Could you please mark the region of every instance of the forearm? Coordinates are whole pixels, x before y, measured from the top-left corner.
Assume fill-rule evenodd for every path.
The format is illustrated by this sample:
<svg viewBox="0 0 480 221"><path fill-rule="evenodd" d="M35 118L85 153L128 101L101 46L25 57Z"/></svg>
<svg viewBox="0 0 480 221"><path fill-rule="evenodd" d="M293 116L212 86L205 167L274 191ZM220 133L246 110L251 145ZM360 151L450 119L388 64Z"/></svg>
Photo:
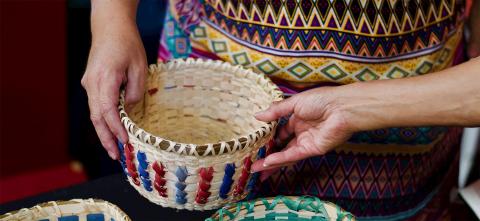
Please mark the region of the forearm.
<svg viewBox="0 0 480 221"><path fill-rule="evenodd" d="M96 42L97 39L103 37L110 37L107 35L118 35L118 33L122 33L136 31L136 15L138 0L92 0L91 21L92 37L92 41ZM115 37L121 37L120 35Z"/></svg>
<svg viewBox="0 0 480 221"><path fill-rule="evenodd" d="M358 127L358 130L366 130L390 127L413 126L451 125L474 126L480 125L480 59L478 58L463 64L432 74L403 79L379 81L349 85L345 90L357 91L349 100L354 102L344 102L345 110L349 111L351 116L367 116L360 119L351 118Z"/></svg>

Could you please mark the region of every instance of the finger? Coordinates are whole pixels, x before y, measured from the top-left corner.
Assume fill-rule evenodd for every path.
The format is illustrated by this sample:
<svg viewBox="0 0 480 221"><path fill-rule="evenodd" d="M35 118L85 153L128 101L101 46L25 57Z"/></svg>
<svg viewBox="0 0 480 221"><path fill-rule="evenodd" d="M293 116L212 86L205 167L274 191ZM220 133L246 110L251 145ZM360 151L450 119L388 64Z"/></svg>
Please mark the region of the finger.
<svg viewBox="0 0 480 221"><path fill-rule="evenodd" d="M122 80L119 76L118 78L105 80L104 86L100 88L100 96L101 94L100 102L102 110L102 115L107 125L110 130L115 136L118 139L123 143L128 143L128 136L126 131L122 123L121 124L118 108L117 109L119 98L119 91Z"/></svg>
<svg viewBox="0 0 480 221"><path fill-rule="evenodd" d="M261 172L260 179L262 182L269 178L272 175L279 171L281 168L291 166L296 164L294 163L286 163L288 164L280 165L276 165L276 166L269 169L264 170Z"/></svg>
<svg viewBox="0 0 480 221"><path fill-rule="evenodd" d="M295 96L294 96L285 100L277 102L274 102L267 110L261 111L255 114L256 119L261 121L268 122L279 119L281 117L287 116L288 115L293 112L296 103L296 99Z"/></svg>
<svg viewBox="0 0 480 221"><path fill-rule="evenodd" d="M314 155L309 152L309 151L302 146L298 146L296 145L291 148L283 151L272 154L267 158L265 160L264 165L264 169L268 169L280 167L294 163L300 160L306 159L307 158Z"/></svg>
<svg viewBox="0 0 480 221"><path fill-rule="evenodd" d="M142 67L138 68L133 66L128 70L127 78L126 91L125 99L127 106L133 104L137 103L139 101L143 98L145 89L146 74L147 72L146 67Z"/></svg>
<svg viewBox="0 0 480 221"><path fill-rule="evenodd" d="M287 123L282 127L280 129L278 137L281 141L285 141L287 139L294 133L295 125L297 121L297 119L295 116L295 114L293 114L289 119Z"/></svg>
<svg viewBox="0 0 480 221"><path fill-rule="evenodd" d="M118 159L118 155L119 155L118 151L116 147L115 139L113 135L110 131L101 115L97 114L91 114L91 119L94 125L94 127L99 138L103 146L107 151L107 152L111 158L115 160Z"/></svg>
<svg viewBox="0 0 480 221"><path fill-rule="evenodd" d="M270 176L279 170L278 168L274 168L272 169L268 169L261 172L260 179L262 182L269 178Z"/></svg>
<svg viewBox="0 0 480 221"><path fill-rule="evenodd" d="M318 149L321 147L317 144L321 143L321 138L317 137L314 136L315 133L312 133L313 128L309 130L305 131L298 135L297 140L298 140L297 143L298 145L304 147L305 149L314 150Z"/></svg>
<svg viewBox="0 0 480 221"><path fill-rule="evenodd" d="M295 162L309 157L314 155L313 151L310 149L308 149L298 143L298 138L296 138L290 142L286 149L280 152L274 153L265 158L264 165L263 163L264 168L271 168L280 166Z"/></svg>
<svg viewBox="0 0 480 221"><path fill-rule="evenodd" d="M269 168L266 167L264 162L266 158L265 158L257 160L253 165L252 164L251 171L252 173L262 171L269 169ZM296 139L295 137L285 146L284 150L291 147L295 142L296 144Z"/></svg>
<svg viewBox="0 0 480 221"><path fill-rule="evenodd" d="M256 172L260 171L264 171L270 169L276 168L281 166L283 166L279 163L275 165L272 165L266 162L269 158L274 155L279 155L277 154L282 153L295 146L297 142L296 138L295 138L291 140L284 149L280 152L275 153L271 154L265 158L257 161L252 165L252 170L250 171Z"/></svg>
<svg viewBox="0 0 480 221"><path fill-rule="evenodd" d="M315 155L324 155L328 153L331 149L345 142L350 136L348 135L338 137L336 136L325 136L325 130L335 130L327 126L320 129L318 128L310 128L309 130L305 131L298 136L298 145L303 147L309 150L310 154ZM341 132L337 133L341 135Z"/></svg>
<svg viewBox="0 0 480 221"><path fill-rule="evenodd" d="M102 145L106 150L109 155L112 159L118 159L118 155L119 155L114 138L111 132L107 126L105 122L101 113L100 107L100 103L97 98L100 92L97 84L88 84L87 80L85 77L81 80L87 92L88 98L88 103L90 111L90 118L94 126L96 132L99 138Z"/></svg>
<svg viewBox="0 0 480 221"><path fill-rule="evenodd" d="M264 160L266 159L258 159L260 160L255 161L251 168L251 173L253 173L261 171L265 168L262 168L265 166L263 166L264 164Z"/></svg>

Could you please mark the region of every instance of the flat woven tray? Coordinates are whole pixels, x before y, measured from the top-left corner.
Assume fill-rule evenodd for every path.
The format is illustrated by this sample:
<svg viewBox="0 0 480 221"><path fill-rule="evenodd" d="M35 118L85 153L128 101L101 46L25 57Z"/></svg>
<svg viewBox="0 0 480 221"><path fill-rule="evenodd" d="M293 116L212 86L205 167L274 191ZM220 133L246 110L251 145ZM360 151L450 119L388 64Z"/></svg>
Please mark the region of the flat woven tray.
<svg viewBox="0 0 480 221"><path fill-rule="evenodd" d="M234 204L230 204L217 211L212 217L205 221L225 221L229 220L242 221L251 221L256 220L260 221L265 220L279 220L302 221L312 220L317 221L348 221L355 220L355 218L351 213L347 212L333 203L322 201L315 197L303 196L299 197L287 196L279 196L272 198L261 198L254 200L245 202L241 202Z"/></svg>
<svg viewBox="0 0 480 221"><path fill-rule="evenodd" d="M53 201L39 204L31 208L26 208L5 214L0 216L0 221L131 221L129 217L120 209L117 206L106 201L95 199L74 199L66 201Z"/></svg>
<svg viewBox="0 0 480 221"><path fill-rule="evenodd" d="M175 60L168 63L150 66L144 99L138 103L127 113L124 106L124 92L121 93L119 109L121 120L129 135L129 144L118 144L121 155L121 163L130 182L144 197L159 205L180 209L201 210L215 209L227 203L244 199L254 186L258 178L258 174L250 174L250 167L258 158L263 158L268 150L268 143L273 136L277 122L260 122L254 118L254 114L269 107L271 103L282 99L282 93L266 76L224 62L188 59L186 60Z"/></svg>

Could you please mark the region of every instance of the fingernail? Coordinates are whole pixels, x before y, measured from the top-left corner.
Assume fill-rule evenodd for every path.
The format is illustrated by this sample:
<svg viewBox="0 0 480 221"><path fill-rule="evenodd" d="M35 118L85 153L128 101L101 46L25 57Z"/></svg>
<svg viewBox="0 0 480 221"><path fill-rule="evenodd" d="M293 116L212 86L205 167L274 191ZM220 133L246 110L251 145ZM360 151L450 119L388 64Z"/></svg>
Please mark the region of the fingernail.
<svg viewBox="0 0 480 221"><path fill-rule="evenodd" d="M263 167L269 167L271 165L268 165L265 161L263 164Z"/></svg>
<svg viewBox="0 0 480 221"><path fill-rule="evenodd" d="M265 113L267 111L263 110L265 111L260 111L256 113L255 112L255 117L256 117Z"/></svg>

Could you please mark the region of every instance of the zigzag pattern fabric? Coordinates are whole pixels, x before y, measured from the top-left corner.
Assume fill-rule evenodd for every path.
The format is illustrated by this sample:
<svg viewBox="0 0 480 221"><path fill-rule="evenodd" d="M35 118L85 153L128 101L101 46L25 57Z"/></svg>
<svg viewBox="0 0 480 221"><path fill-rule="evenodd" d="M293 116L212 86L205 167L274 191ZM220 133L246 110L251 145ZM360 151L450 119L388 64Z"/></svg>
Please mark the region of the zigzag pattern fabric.
<svg viewBox="0 0 480 221"><path fill-rule="evenodd" d="M447 162L452 162L456 156L454 147L458 144L458 136L462 130L452 129L429 151L423 153L407 154L399 154L398 150L387 145L377 147L389 149L393 152L389 154L381 154L373 152L354 151L341 148L325 155L308 159L284 168L265 181L260 192L263 196L286 195L301 195L307 193L335 203L359 217L385 216L384 220L388 216L398 219L408 217L421 210L437 191L451 165Z"/></svg>
<svg viewBox="0 0 480 221"><path fill-rule="evenodd" d="M429 73L450 66L453 60L454 53L462 37L463 21L463 7L458 1L448 0L385 0L381 1L367 0L338 0L332 1L314 0L255 0L205 0L202 10L189 12L200 14L194 17L204 17L203 21L198 23L190 35L193 47L212 53L224 60L245 66L268 75L278 82L283 82L284 91L294 93L304 90L315 84L328 82L342 84L346 84L359 81L400 78Z"/></svg>
<svg viewBox="0 0 480 221"><path fill-rule="evenodd" d="M379 58L388 56L390 60L397 55L400 59L404 53L418 51L437 46L446 39L447 35L455 30L454 7L454 1L443 0L434 2L410 0L406 4L402 1L397 1L393 4L388 1L367 1L353 0L347 5L346 0L328 1L321 1L303 0L299 2L292 0L283 1L279 0L268 1L264 0L250 1L207 0L205 8L206 16L212 25L226 32L237 39L260 46L277 49L274 53L289 55L309 56L312 52L329 54L325 51L335 52L352 57L374 57L371 62L381 62ZM404 35L398 39L397 35Z"/></svg>
<svg viewBox="0 0 480 221"><path fill-rule="evenodd" d="M219 59L243 66L268 76L289 96L315 87L348 84L363 81L402 78L426 74L447 68L461 61L464 15L463 0L170 0L166 21L159 52L159 61L180 57ZM409 218L413 220L435 220L448 217L445 204L449 198L439 194L440 187L448 193L451 183L446 181L454 180L455 162L461 130L457 128L439 127L421 127L417 128L391 128L357 133L345 144L326 155L302 161L295 165L284 168L258 186L257 196L292 195L313 195L336 203L352 213L360 220L396 220Z"/></svg>

